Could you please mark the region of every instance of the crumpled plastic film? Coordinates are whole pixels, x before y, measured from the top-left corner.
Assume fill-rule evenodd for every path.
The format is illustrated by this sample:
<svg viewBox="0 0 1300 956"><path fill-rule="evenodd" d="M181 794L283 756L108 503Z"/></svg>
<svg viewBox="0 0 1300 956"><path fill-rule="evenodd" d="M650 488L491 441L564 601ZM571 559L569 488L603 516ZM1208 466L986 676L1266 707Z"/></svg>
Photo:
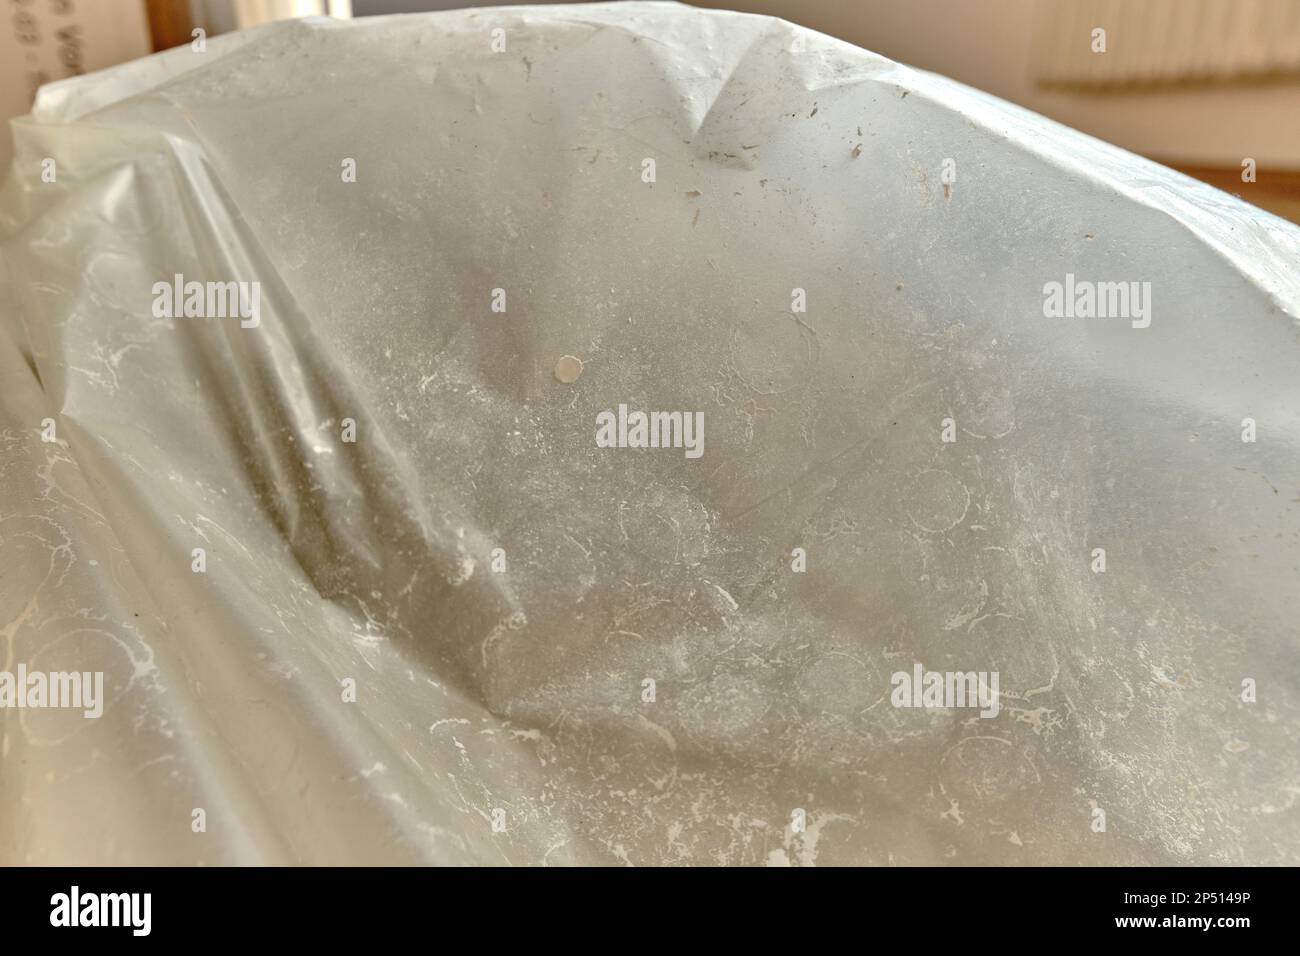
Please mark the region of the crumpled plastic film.
<svg viewBox="0 0 1300 956"><path fill-rule="evenodd" d="M0 863L892 864L1300 863L1300 374L1300 230L1207 186L954 83L770 18L632 2L276 24L46 87L15 129L17 155L0 199L0 669L103 674L102 714L35 706L0 709ZM599 447L598 416L622 407L703 416L699 447ZM996 714L966 706L900 706L896 674L997 673ZM243 312L197 316L163 300L183 283L258 283ZM1132 288L1131 315L1051 314L1051 283L1068 290Z"/></svg>

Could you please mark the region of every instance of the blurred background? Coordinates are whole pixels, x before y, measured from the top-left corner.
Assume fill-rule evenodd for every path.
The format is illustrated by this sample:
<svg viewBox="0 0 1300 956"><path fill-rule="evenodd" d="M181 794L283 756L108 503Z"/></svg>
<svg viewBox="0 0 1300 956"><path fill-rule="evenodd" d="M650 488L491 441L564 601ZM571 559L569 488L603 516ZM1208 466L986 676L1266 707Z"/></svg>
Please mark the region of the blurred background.
<svg viewBox="0 0 1300 956"><path fill-rule="evenodd" d="M722 0L702 0L698 6L721 7L781 17L916 67L938 72L1185 172L1300 223L1300 0ZM276 19L308 15L365 16L490 5L469 0L0 0L0 119L25 113L39 84L106 66L190 41L195 27L212 35ZM8 125L0 135L0 164L9 162ZM1243 181L1243 162L1254 160L1255 182ZM1099 29L1104 31L1104 52L1097 51Z"/></svg>

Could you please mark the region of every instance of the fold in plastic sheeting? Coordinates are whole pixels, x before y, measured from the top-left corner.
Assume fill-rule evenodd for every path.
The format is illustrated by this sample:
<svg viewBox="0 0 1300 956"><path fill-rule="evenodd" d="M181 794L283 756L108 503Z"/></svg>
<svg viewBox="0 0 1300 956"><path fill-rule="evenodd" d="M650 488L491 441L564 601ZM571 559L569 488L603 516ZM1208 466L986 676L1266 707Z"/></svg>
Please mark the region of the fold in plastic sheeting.
<svg viewBox="0 0 1300 956"><path fill-rule="evenodd" d="M894 864L1300 863L1300 374L1300 230L1220 192L969 89L771 18L634 2L278 24L48 86L16 129L17 155L0 202L0 671L103 676L102 713L13 701L0 712L0 860L7 863ZM636 444L634 411L702 415L701 450L597 446L597 416L623 407L618 445ZM898 688L933 672L999 682L992 709ZM227 303L200 296L187 316L187 283L222 283Z"/></svg>

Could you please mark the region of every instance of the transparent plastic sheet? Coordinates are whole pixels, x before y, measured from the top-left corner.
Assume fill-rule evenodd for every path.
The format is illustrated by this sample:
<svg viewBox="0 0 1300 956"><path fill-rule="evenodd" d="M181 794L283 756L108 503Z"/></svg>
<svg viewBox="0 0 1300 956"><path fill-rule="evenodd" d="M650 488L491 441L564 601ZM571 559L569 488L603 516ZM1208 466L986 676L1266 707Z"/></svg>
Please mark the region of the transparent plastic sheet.
<svg viewBox="0 0 1300 956"><path fill-rule="evenodd" d="M17 156L0 200L0 667L104 673L103 715L50 708L0 709L0 860L6 863L911 864L1300 863L1297 626L1300 615L1300 230L1222 193L969 89L773 19L639 2L277 24L47 87L15 131ZM596 447L597 414L619 408L703 413L703 451ZM1046 317L1044 285L1077 280L1149 283L1150 321ZM1000 710L894 706L894 673L998 672ZM156 282L258 282L259 320L156 316Z"/></svg>

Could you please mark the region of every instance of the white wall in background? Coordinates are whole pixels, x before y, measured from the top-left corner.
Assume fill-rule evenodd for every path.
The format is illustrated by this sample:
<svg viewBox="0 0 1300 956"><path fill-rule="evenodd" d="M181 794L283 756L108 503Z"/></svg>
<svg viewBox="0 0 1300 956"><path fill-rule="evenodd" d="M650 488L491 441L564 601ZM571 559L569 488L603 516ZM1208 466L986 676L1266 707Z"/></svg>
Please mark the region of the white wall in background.
<svg viewBox="0 0 1300 956"><path fill-rule="evenodd" d="M1263 166L1300 169L1300 75L1265 83L1091 94L1044 90L1038 84L1035 54L1041 12L1037 0L695 0L696 5L748 10L780 17L846 40L896 60L946 75L1136 152L1181 165L1239 166L1242 157L1251 156ZM1186 0L1188 16L1199 16L1207 7L1232 16L1236 0ZM1108 44L1124 44L1127 16L1118 28L1108 30Z"/></svg>

